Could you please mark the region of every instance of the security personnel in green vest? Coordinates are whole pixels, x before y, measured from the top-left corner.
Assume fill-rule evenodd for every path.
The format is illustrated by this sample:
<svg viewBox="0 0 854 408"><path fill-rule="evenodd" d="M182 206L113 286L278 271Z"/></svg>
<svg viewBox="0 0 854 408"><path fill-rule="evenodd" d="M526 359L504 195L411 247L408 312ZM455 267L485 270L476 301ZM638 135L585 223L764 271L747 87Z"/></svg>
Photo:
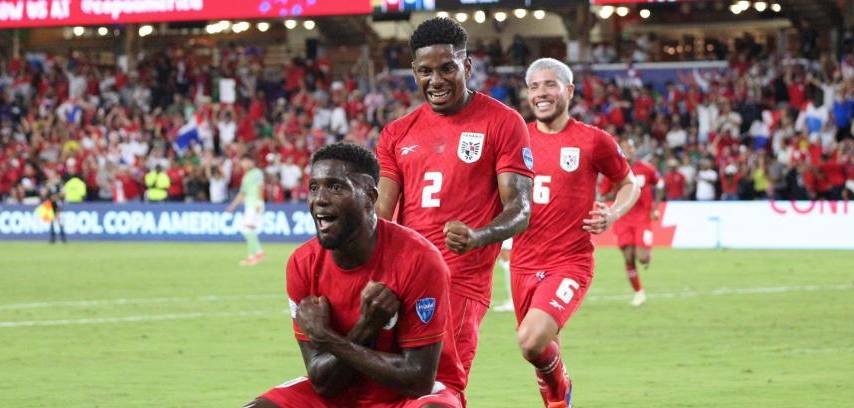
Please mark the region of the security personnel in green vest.
<svg viewBox="0 0 854 408"><path fill-rule="evenodd" d="M168 196L168 190L171 184L171 182L167 174L162 171L162 167L160 165L156 165L154 170L150 171L145 175L146 197L147 201L152 202L164 202Z"/></svg>
<svg viewBox="0 0 854 408"><path fill-rule="evenodd" d="M64 194L65 201L69 203L80 203L86 198L87 190L86 184L77 176L73 174L64 184L62 190Z"/></svg>

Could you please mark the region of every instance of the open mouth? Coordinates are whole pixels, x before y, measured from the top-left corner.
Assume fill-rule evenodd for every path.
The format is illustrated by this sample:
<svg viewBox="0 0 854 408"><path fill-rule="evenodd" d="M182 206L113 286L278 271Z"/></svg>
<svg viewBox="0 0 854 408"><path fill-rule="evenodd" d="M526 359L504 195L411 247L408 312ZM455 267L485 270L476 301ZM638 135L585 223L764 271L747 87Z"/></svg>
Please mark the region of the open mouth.
<svg viewBox="0 0 854 408"><path fill-rule="evenodd" d="M450 90L435 90L433 91L428 91L427 94L431 102L436 103L443 103L448 101L451 94Z"/></svg>
<svg viewBox="0 0 854 408"><path fill-rule="evenodd" d="M545 100L540 100L534 104L535 109L538 111L546 111L552 109L554 105L554 102L549 101Z"/></svg>
<svg viewBox="0 0 854 408"><path fill-rule="evenodd" d="M337 219L337 216L326 214L316 214L315 219L319 231L324 232L328 231L334 224Z"/></svg>

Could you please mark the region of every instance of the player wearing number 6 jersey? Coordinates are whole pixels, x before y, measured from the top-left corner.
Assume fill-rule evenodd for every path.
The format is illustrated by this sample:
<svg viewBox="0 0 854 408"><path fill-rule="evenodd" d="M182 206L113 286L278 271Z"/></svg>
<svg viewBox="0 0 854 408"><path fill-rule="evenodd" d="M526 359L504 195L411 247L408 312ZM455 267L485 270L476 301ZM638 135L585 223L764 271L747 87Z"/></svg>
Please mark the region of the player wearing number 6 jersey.
<svg viewBox="0 0 854 408"><path fill-rule="evenodd" d="M520 232L527 226L530 210L531 171L533 165L527 129L520 115L498 101L467 89L465 84L471 73L471 64L466 54L466 33L455 21L444 18L433 18L419 25L410 39L414 60L412 65L415 78L426 100L424 104L409 114L387 125L380 136L377 153L381 166L377 215L387 219L392 217L399 204L398 221L422 234L440 249L451 271L451 301L457 348L467 374L475 355L479 324L488 309L492 283L492 269L502 241Z"/></svg>
<svg viewBox="0 0 854 408"><path fill-rule="evenodd" d="M570 119L567 108L574 91L571 70L560 61L547 58L535 61L527 70L528 99L537 120L529 125L533 152L537 166L535 170L532 214L528 230L514 238L511 262L512 295L518 324L517 339L524 358L535 367L541 394L547 407L571 407L572 384L566 374L559 350L558 332L580 305L590 285L593 274L593 246L589 235L603 232L631 208L639 194L639 187L614 138L602 130ZM611 207L595 201L595 186L599 172L619 186L615 202Z"/></svg>

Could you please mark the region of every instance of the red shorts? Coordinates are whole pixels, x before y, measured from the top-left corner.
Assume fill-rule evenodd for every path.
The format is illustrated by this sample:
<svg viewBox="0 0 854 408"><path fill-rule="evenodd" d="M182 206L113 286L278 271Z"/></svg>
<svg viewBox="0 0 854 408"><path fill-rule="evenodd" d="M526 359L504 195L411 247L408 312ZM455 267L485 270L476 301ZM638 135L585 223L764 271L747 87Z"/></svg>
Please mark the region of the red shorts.
<svg viewBox="0 0 854 408"><path fill-rule="evenodd" d="M457 294L451 293L450 296L456 346L458 355L461 361L465 374L464 386L466 384L475 355L478 341L479 326L488 310L487 306L473 299Z"/></svg>
<svg viewBox="0 0 854 408"><path fill-rule="evenodd" d="M573 266L559 271L548 271L529 274L511 273L511 291L518 325L521 323L525 316L531 308L542 310L551 316L561 329L580 306L586 294L592 279L592 264L586 265Z"/></svg>
<svg viewBox="0 0 854 408"><path fill-rule="evenodd" d="M633 246L648 249L652 247L653 241L653 233L650 224L618 223L614 224L614 233L616 234L618 246L622 248L629 246Z"/></svg>
<svg viewBox="0 0 854 408"><path fill-rule="evenodd" d="M347 408L357 406L361 406L381 408L418 408L428 404L436 404L449 408L463 408L457 393L447 388L441 387L442 389L416 399L402 399L391 402L376 403L364 401L359 402L351 400L345 401L339 401L323 397L316 393L307 378L300 377L273 388L260 396L283 408Z"/></svg>

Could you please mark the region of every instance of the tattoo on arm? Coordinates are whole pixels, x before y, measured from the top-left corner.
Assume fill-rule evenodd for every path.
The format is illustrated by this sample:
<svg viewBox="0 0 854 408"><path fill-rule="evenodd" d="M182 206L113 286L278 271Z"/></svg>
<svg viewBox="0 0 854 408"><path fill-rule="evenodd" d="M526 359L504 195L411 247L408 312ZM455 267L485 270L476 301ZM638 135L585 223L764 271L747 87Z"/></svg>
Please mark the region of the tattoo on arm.
<svg viewBox="0 0 854 408"><path fill-rule="evenodd" d="M531 212L531 201L532 179L527 176L507 172L498 175L499 191L504 210L486 226L475 230L479 247L503 241L520 233L527 228Z"/></svg>
<svg viewBox="0 0 854 408"><path fill-rule="evenodd" d="M299 345L309 377L316 392L321 395L327 397L337 395L349 386L355 376L356 371L330 352L323 350L312 342L299 341ZM360 321L351 329L346 338L350 342L366 347L371 347L375 341L379 330L369 328Z"/></svg>

